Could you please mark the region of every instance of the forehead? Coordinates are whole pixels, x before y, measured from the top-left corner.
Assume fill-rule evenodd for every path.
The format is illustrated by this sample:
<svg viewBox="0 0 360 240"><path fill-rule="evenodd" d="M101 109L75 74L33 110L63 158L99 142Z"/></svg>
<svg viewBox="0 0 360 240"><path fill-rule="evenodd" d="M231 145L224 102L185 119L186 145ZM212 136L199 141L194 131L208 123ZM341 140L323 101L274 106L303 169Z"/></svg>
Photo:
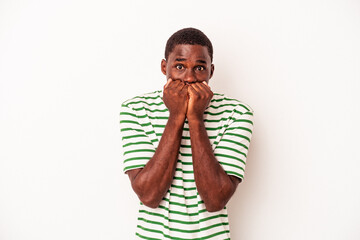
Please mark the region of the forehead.
<svg viewBox="0 0 360 240"><path fill-rule="evenodd" d="M206 46L196 45L183 44L179 44L174 47L174 49L170 52L169 57L169 59L180 57L188 59L200 59L211 62L211 59L208 50Z"/></svg>

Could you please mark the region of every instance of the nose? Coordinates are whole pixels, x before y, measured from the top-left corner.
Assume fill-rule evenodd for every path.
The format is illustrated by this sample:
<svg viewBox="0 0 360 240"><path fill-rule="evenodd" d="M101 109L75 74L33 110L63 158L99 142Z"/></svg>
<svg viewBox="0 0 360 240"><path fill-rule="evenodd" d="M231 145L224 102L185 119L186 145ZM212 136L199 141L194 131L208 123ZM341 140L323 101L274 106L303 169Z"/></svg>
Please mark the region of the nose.
<svg viewBox="0 0 360 240"><path fill-rule="evenodd" d="M193 83L197 81L197 79L196 79L194 71L190 70L188 70L185 75L184 80L185 83Z"/></svg>

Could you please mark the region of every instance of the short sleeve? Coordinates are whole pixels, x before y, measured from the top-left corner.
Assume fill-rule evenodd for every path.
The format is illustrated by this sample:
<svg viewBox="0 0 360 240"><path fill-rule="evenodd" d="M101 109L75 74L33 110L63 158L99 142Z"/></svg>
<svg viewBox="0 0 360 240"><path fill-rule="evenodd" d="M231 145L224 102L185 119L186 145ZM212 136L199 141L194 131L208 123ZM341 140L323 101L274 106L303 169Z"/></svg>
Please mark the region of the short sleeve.
<svg viewBox="0 0 360 240"><path fill-rule="evenodd" d="M151 159L155 152L155 148L149 137L145 131L144 127L136 113L132 108L124 104L123 104L121 108L120 117L120 129L122 138L123 156L123 170L125 173L129 170L139 168L143 168L150 159Z"/></svg>
<svg viewBox="0 0 360 240"><path fill-rule="evenodd" d="M222 166L224 170L228 175L232 175L237 177L243 180L245 169L246 161L253 129L253 113L254 112L250 111L243 113L235 109L228 126L225 131L221 139L215 149L214 154L218 161Z"/></svg>

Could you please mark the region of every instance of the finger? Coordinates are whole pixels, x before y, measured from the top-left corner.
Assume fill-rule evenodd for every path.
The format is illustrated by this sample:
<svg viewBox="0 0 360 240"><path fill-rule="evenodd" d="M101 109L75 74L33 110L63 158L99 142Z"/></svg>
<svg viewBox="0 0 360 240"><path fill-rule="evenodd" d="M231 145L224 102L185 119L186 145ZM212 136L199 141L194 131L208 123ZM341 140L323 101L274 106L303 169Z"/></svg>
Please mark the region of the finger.
<svg viewBox="0 0 360 240"><path fill-rule="evenodd" d="M180 89L181 92L183 89L187 89L188 86L186 86L188 85L183 82L182 81L179 85Z"/></svg>
<svg viewBox="0 0 360 240"><path fill-rule="evenodd" d="M173 78L169 84L168 84L167 88L170 89L177 89L181 83L181 82L177 80L173 80Z"/></svg>
<svg viewBox="0 0 360 240"><path fill-rule="evenodd" d="M167 87L170 83L172 80L170 77L164 87L164 88L168 88Z"/></svg>
<svg viewBox="0 0 360 240"><path fill-rule="evenodd" d="M181 81L177 80L173 80L173 82L172 87L176 89L177 88L178 88L182 87L183 83Z"/></svg>
<svg viewBox="0 0 360 240"><path fill-rule="evenodd" d="M212 92L210 88L205 81L202 81L204 82L198 83L199 88L200 88L204 91L210 94L212 93Z"/></svg>
<svg viewBox="0 0 360 240"><path fill-rule="evenodd" d="M212 91L206 86L205 85L205 84L200 83L196 83L194 84L193 85L194 89L197 91L199 95L207 97L207 98L211 96L212 98L213 94Z"/></svg>
<svg viewBox="0 0 360 240"><path fill-rule="evenodd" d="M188 84L188 91L189 95L199 95L198 91L194 88L193 84Z"/></svg>
<svg viewBox="0 0 360 240"><path fill-rule="evenodd" d="M202 83L208 87L210 90L211 88L206 81L202 81Z"/></svg>
<svg viewBox="0 0 360 240"><path fill-rule="evenodd" d="M181 92L186 91L187 93L188 89L188 85L187 84L183 84L180 90Z"/></svg>
<svg viewBox="0 0 360 240"><path fill-rule="evenodd" d="M204 91L206 89L200 85L204 85L203 84L197 83L193 83L189 85L192 87L193 87L193 89L200 93Z"/></svg>

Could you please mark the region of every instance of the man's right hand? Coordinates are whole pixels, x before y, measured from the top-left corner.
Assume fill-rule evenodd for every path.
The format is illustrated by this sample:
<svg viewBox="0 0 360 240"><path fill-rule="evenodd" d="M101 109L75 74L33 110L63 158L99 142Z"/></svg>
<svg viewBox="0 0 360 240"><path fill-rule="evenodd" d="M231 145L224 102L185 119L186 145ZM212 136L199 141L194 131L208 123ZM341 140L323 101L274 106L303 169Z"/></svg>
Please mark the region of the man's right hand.
<svg viewBox="0 0 360 240"><path fill-rule="evenodd" d="M171 118L172 117L178 117L183 119L184 121L186 115L188 103L188 87L183 81L177 80L173 80L169 77L168 81L164 87L163 96L163 100L170 113Z"/></svg>
<svg viewBox="0 0 360 240"><path fill-rule="evenodd" d="M167 83L164 87L163 100L170 113L168 120L165 127L158 146L152 158L147 163L144 168L139 169L132 169L127 172L131 181L134 190L143 204L152 208L157 208L169 189L174 177L180 146L184 124L188 103L188 86L180 80L173 80L169 79Z"/></svg>

